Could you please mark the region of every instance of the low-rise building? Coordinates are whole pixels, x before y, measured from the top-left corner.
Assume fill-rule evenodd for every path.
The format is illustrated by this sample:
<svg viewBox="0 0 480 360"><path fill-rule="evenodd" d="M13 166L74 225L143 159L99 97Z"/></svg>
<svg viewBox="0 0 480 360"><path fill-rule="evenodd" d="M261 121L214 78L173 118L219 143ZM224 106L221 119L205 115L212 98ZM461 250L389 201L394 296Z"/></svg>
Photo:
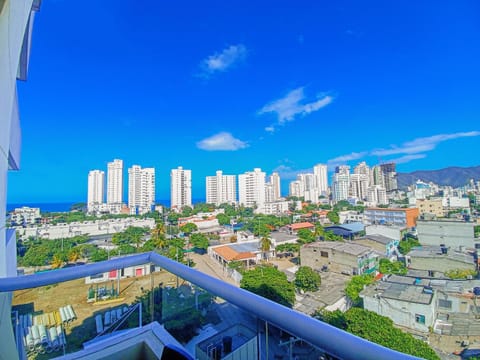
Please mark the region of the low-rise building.
<svg viewBox="0 0 480 360"><path fill-rule="evenodd" d="M41 218L40 208L21 207L22 208L15 208L10 214L10 222L12 226L21 225L38 224Z"/></svg>
<svg viewBox="0 0 480 360"><path fill-rule="evenodd" d="M385 225L369 225L365 227L365 231L366 235L381 235L398 241L402 240L404 236L408 230L406 227L390 225L391 226Z"/></svg>
<svg viewBox="0 0 480 360"><path fill-rule="evenodd" d="M349 243L326 241L321 241L308 244L301 247L300 252L300 263L304 266L308 266L315 270L319 270L326 266L332 271L342 273L355 275L367 273L368 274L375 273L378 268L378 264L379 254L368 247L350 242Z"/></svg>
<svg viewBox="0 0 480 360"><path fill-rule="evenodd" d="M339 217L339 223L341 224L348 223L363 222L364 214L357 211L350 210L346 211L341 211L338 213Z"/></svg>
<svg viewBox="0 0 480 360"><path fill-rule="evenodd" d="M289 201L281 200L277 200L279 201L266 202L262 204L257 208L253 212L258 213L269 215L278 215L285 214L289 212Z"/></svg>
<svg viewBox="0 0 480 360"><path fill-rule="evenodd" d="M397 253L398 249L399 240L390 238L382 235L375 234L371 234L355 239L354 243L369 247L385 256L386 258L391 259L395 258Z"/></svg>
<svg viewBox="0 0 480 360"><path fill-rule="evenodd" d="M431 221L419 220L417 224L418 241L423 245L444 246L456 250L461 250L468 248L479 248L480 243L475 242L474 233L474 223L450 219L436 219L438 220Z"/></svg>
<svg viewBox="0 0 480 360"><path fill-rule="evenodd" d="M309 222L301 222L299 223L295 223L287 225L286 228L291 234L296 234L299 230L304 229L310 230L313 231L315 230L315 225Z"/></svg>
<svg viewBox="0 0 480 360"><path fill-rule="evenodd" d="M324 230L333 232L336 236L341 236L345 239L352 239L357 236L365 234L364 233L365 225L364 227L363 223L360 223L356 222L358 223L341 224L333 225L325 227Z"/></svg>
<svg viewBox="0 0 480 360"><path fill-rule="evenodd" d="M436 296L435 292L431 287L425 286L420 286L398 283L379 281L360 292L360 296L363 300L364 309L368 310L389 318L397 325L423 332L428 332L430 327L435 324Z"/></svg>
<svg viewBox="0 0 480 360"><path fill-rule="evenodd" d="M367 208L364 212L364 223L367 225L377 224L384 225L391 225L409 228L415 227L419 214L418 208Z"/></svg>
<svg viewBox="0 0 480 360"><path fill-rule="evenodd" d="M476 270L477 268L476 262L477 258L473 253L450 250L448 248L437 246L423 246L412 249L405 257L407 267L417 270L424 270L444 273L450 270L460 269L461 270Z"/></svg>
<svg viewBox="0 0 480 360"><path fill-rule="evenodd" d="M112 234L124 231L130 226L139 227L147 227L151 229L155 228L155 220L151 218L141 219L133 218L125 218L102 220L78 222L64 223L57 224L55 225L45 224L37 226L19 227L14 228L19 232L20 239L25 240L31 237L38 238L52 239L68 238L81 235L99 235Z"/></svg>
<svg viewBox="0 0 480 360"><path fill-rule="evenodd" d="M420 216L426 214L431 214L435 216L436 217L444 217L444 209L443 202L442 198L431 198L429 199L417 199L416 202L416 206L419 210L419 212Z"/></svg>

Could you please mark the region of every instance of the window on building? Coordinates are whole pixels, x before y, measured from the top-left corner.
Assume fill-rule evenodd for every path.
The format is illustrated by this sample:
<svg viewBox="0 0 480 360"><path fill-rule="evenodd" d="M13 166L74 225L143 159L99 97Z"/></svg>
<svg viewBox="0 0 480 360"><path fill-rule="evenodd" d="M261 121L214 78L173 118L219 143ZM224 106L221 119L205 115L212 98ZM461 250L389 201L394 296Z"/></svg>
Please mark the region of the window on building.
<svg viewBox="0 0 480 360"><path fill-rule="evenodd" d="M439 303L438 301L439 307L447 309L451 309L452 307L452 301L448 300L439 299Z"/></svg>
<svg viewBox="0 0 480 360"><path fill-rule="evenodd" d="M321 252L321 257L325 257L328 258L329 256L328 257L328 252L322 251Z"/></svg>
<svg viewBox="0 0 480 360"><path fill-rule="evenodd" d="M415 320L416 322L421 324L425 324L425 316L420 314L415 314Z"/></svg>

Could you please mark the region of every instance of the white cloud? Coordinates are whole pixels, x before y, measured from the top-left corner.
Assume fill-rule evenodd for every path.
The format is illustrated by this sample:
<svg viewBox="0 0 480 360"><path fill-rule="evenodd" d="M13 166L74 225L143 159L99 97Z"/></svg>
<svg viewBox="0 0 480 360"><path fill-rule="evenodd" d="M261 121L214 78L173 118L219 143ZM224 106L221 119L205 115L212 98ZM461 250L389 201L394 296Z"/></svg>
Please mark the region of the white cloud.
<svg viewBox="0 0 480 360"><path fill-rule="evenodd" d="M343 164L349 161L355 160L369 156L386 157L393 155L403 155L396 158L385 158L383 160L400 164L409 162L413 160L421 159L428 156L424 153L434 150L440 143L445 141L459 138L480 136L480 131L471 131L469 132L461 132L449 134L441 134L428 137L419 138L405 142L401 145L392 145L388 148L382 149L377 149L359 152L354 152L331 159L327 162L330 168Z"/></svg>
<svg viewBox="0 0 480 360"><path fill-rule="evenodd" d="M389 162L393 162L397 164L407 163L413 160L421 159L426 157L428 155L424 154L409 154L411 155L406 155L396 158L392 159L388 159Z"/></svg>
<svg viewBox="0 0 480 360"><path fill-rule="evenodd" d="M305 99L304 88L300 87L291 91L284 97L271 102L258 111L259 116L268 113L275 113L277 117L277 123L265 128L266 131L272 132L275 126L283 125L287 122L292 121L298 116L304 116L316 111L330 104L333 100L333 96L321 94L322 95L317 96L317 100L307 103L300 103Z"/></svg>
<svg viewBox="0 0 480 360"><path fill-rule="evenodd" d="M346 162L354 160L360 159L368 155L368 152L364 151L365 152L353 152L349 154L339 156L334 158L327 161L328 167L331 169L339 165L345 164Z"/></svg>
<svg viewBox="0 0 480 360"><path fill-rule="evenodd" d="M404 143L400 146L396 146L394 145L387 149L380 149L374 150L370 153L375 156L384 156L400 154L415 154L429 151L434 150L439 143L449 140L465 137L471 137L480 136L480 131L471 131L469 132L461 132L449 134L441 134L428 137L418 138Z"/></svg>
<svg viewBox="0 0 480 360"><path fill-rule="evenodd" d="M291 180L296 179L298 174L303 173L307 173L311 172L311 169L297 170L296 170L291 167L287 165L281 164L271 171L274 172L278 172L280 177L283 179L287 179Z"/></svg>
<svg viewBox="0 0 480 360"><path fill-rule="evenodd" d="M227 132L221 132L216 134L197 142L197 148L208 151L234 151L248 147L248 143L235 138L231 134Z"/></svg>
<svg viewBox="0 0 480 360"><path fill-rule="evenodd" d="M224 72L231 68L238 63L242 61L246 58L247 54L247 48L241 44L236 45L231 45L227 47L221 51L209 56L201 62L200 66L201 68L201 76L208 77L213 74L217 72Z"/></svg>

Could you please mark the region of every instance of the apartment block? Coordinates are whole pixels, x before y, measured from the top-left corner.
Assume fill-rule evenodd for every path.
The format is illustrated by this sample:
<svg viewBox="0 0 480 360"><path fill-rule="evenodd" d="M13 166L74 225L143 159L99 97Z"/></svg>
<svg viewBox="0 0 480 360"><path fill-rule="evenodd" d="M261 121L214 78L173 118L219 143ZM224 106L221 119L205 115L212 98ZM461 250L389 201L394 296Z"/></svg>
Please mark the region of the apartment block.
<svg viewBox="0 0 480 360"><path fill-rule="evenodd" d="M180 166L176 169L172 169L170 174L171 186L171 207L174 208L180 209L186 206L192 206L191 178L191 170L187 170Z"/></svg>
<svg viewBox="0 0 480 360"><path fill-rule="evenodd" d="M223 175L223 171L217 171L215 176L206 176L206 202L210 204L221 205L219 204L227 203L231 204L236 203L237 198L236 183L236 175Z"/></svg>
<svg viewBox="0 0 480 360"><path fill-rule="evenodd" d="M252 207L256 206L261 207L265 202L265 172L262 172L260 168L256 168L252 171L239 175L239 203L243 205L248 207Z"/></svg>
<svg viewBox="0 0 480 360"><path fill-rule="evenodd" d="M123 201L123 160L115 159L113 161L108 163L107 168L107 204L121 204Z"/></svg>
<svg viewBox="0 0 480 360"><path fill-rule="evenodd" d="M155 204L155 168L143 168L138 165L133 165L128 171L128 204L131 214L144 214L150 212Z"/></svg>
<svg viewBox="0 0 480 360"><path fill-rule="evenodd" d="M378 224L383 225L393 225L395 226L411 228L416 226L419 213L418 208L367 208L364 212L364 221L366 225Z"/></svg>

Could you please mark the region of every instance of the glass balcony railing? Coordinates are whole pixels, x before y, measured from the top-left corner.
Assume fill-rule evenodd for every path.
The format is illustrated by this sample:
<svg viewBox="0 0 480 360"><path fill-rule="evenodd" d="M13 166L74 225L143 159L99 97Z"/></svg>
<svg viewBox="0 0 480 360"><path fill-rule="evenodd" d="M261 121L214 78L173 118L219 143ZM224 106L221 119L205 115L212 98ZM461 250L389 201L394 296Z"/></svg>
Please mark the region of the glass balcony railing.
<svg viewBox="0 0 480 360"><path fill-rule="evenodd" d="M0 278L0 292L13 292L14 328L17 339L29 359L47 359L61 356L67 359L83 359L94 353L96 358L119 358L140 359L173 358L172 352L187 359L283 359L291 358L312 359L327 358L350 359L414 359L412 357L369 342L310 317L212 277L152 252L123 257L103 262L66 268L12 278Z"/></svg>

